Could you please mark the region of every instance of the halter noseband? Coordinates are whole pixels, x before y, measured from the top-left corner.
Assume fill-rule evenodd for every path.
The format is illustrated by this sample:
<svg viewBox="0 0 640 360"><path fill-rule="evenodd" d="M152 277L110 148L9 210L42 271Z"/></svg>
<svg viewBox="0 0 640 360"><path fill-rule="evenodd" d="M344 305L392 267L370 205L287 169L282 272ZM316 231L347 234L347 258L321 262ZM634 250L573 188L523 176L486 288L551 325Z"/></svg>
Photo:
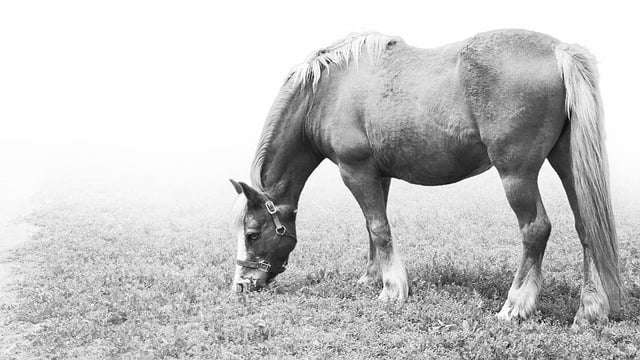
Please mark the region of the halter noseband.
<svg viewBox="0 0 640 360"><path fill-rule="evenodd" d="M284 272L288 263L288 257L278 269L273 269L271 263L265 260L262 260L258 262L254 262L237 259L236 264L244 267L256 269L260 271L276 274ZM281 223L277 215L278 210L272 201L267 201L264 205L268 212L271 216L276 228L275 229L276 234L281 237L286 236L292 238L297 243L297 239L294 235L287 231L286 227Z"/></svg>

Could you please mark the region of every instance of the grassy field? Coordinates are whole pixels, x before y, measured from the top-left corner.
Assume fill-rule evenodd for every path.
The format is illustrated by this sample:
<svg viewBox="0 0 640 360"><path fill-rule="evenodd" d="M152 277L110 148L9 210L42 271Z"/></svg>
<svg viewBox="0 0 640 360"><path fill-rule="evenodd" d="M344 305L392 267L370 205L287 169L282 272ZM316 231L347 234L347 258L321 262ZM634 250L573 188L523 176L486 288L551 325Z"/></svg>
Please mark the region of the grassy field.
<svg viewBox="0 0 640 360"><path fill-rule="evenodd" d="M22 333L24 339L3 354L9 358L101 358L312 359L429 359L433 358L506 359L638 358L640 354L640 222L637 205L622 188L614 198L619 233L624 281L629 295L625 308L606 326L596 326L573 333L570 328L578 303L582 256L569 208L558 181L545 175L541 181L543 197L554 227L543 265L545 279L536 316L522 323L503 323L494 318L504 300L520 257L520 242L516 222L494 172L459 184L435 188L414 187L401 182L392 182L389 214L396 241L408 267L413 294L402 310L386 307L376 300L380 288L354 285L364 269L368 241L362 216L354 200L335 178L312 178L301 199L298 227L300 241L291 258L290 266L270 291L240 295L230 293L234 264L235 245L228 231L228 214L234 197L231 185L215 193L205 186L121 186L117 188L59 186L44 192L37 211L27 219L40 228L33 240L13 256L22 270L20 283L14 285L19 301L16 305L0 309L10 319L4 325Z"/></svg>

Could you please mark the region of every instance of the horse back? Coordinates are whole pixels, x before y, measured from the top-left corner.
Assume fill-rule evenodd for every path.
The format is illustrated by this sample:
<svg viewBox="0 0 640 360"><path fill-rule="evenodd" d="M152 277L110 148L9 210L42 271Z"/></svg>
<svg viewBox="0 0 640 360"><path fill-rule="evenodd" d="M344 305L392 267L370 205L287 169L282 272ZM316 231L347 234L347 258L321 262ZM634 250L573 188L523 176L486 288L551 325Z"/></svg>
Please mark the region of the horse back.
<svg viewBox="0 0 640 360"><path fill-rule="evenodd" d="M553 52L556 40L545 35L523 31L508 30L480 34L461 42L432 49L413 48L401 41L389 45L377 63L363 57L357 66L331 72L321 81L309 119L309 132L322 152L336 163L354 162L369 159L374 161L384 175L424 185L436 185L454 182L479 173L492 166L488 149L492 131L496 131L506 112L516 114L523 109L541 103L537 99L533 105L526 103L549 86L548 74L552 64L559 85ZM536 91L526 90L532 86Z"/></svg>

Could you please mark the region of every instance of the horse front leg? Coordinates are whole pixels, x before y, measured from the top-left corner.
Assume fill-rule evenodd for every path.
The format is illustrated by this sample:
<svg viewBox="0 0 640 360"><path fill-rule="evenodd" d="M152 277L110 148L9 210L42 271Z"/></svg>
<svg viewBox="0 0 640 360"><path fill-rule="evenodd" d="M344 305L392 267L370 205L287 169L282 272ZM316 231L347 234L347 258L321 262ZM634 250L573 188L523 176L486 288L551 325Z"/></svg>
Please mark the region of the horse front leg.
<svg viewBox="0 0 640 360"><path fill-rule="evenodd" d="M366 220L366 224L370 239L370 250L366 276L375 274L380 269L383 285L383 289L379 297L383 301L392 301L397 302L401 305L407 300L409 289L406 270L399 255L394 251L389 224L386 213L386 198L388 194L388 183L386 186L384 178L380 176L376 166L370 163L364 163L357 166L348 166L340 163L341 176L344 182L356 199L362 210Z"/></svg>
<svg viewBox="0 0 640 360"><path fill-rule="evenodd" d="M376 283L382 279L379 262L377 261L376 250L376 246L372 237L369 234L369 248L368 259L366 267L365 272L360 278L357 283L362 285L365 284L371 284ZM385 210L387 205L391 178L385 177L381 179L381 184L383 192L385 205Z"/></svg>

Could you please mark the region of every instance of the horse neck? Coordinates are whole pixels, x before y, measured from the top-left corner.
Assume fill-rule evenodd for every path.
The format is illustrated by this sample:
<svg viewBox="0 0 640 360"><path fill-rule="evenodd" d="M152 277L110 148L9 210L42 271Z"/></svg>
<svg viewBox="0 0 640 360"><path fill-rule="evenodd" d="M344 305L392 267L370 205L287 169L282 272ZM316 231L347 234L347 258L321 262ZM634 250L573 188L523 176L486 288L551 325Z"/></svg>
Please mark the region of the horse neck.
<svg viewBox="0 0 640 360"><path fill-rule="evenodd" d="M284 108L278 110L270 127L271 139L263 156L263 164L258 175L263 191L268 194L279 204L287 204L296 207L302 190L308 178L323 158L314 148L309 139L304 133L304 126L309 98L305 96L294 96L294 99L288 102Z"/></svg>

